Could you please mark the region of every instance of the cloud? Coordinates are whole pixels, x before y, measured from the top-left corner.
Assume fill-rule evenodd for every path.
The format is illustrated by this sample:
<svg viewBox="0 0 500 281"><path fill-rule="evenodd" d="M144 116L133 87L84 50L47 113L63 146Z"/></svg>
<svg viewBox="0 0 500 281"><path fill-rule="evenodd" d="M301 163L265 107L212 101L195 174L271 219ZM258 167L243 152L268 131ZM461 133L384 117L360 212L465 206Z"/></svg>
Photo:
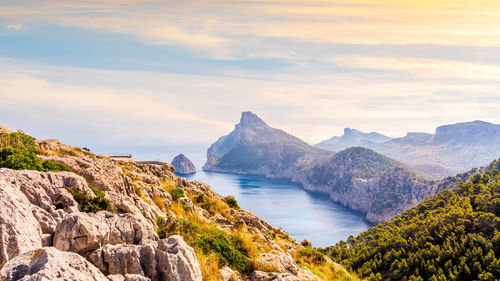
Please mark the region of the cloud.
<svg viewBox="0 0 500 281"><path fill-rule="evenodd" d="M213 76L142 72L112 71L30 64L9 60L0 60L0 111L2 124L15 128L21 128L39 137L55 137L76 145L104 144L109 145L144 145L202 143L206 146L232 130L242 111L253 110L271 125L285 130L311 143L315 143L342 132L342 127L352 127L367 131L375 130L391 136L402 136L408 131L423 131L432 132L436 126L448 123L481 119L500 124L498 84L478 83L466 80L452 84L438 81L390 81L382 77L363 76L358 73L304 77L291 81L285 79L259 80Z"/></svg>
<svg viewBox="0 0 500 281"><path fill-rule="evenodd" d="M4 26L6 27L4 28L11 30L19 31L23 29L23 25L21 24L8 24Z"/></svg>

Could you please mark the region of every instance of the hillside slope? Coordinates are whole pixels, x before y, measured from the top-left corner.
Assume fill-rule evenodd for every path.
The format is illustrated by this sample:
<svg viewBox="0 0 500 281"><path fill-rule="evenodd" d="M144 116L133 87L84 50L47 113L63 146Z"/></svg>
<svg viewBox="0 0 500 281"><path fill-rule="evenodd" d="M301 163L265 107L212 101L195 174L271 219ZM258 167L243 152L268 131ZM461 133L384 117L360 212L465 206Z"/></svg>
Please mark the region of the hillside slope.
<svg viewBox="0 0 500 281"><path fill-rule="evenodd" d="M445 190L387 222L371 228L357 237L351 237L346 241L324 250L333 258L359 274L372 280L500 280L500 160L493 162L480 172L473 171L459 176L454 180L461 181L468 177L457 189Z"/></svg>
<svg viewBox="0 0 500 281"><path fill-rule="evenodd" d="M244 174L262 175L271 178L287 179L302 184L306 190L320 192L329 196L332 200L350 208L364 213L369 221L378 223L386 220L414 205L436 192L437 184L421 177L402 164L366 148L352 148L336 153L316 148L278 129L271 128L257 116L250 112L244 112L239 123L229 135L222 137L208 149L206 162L203 169L211 171Z"/></svg>
<svg viewBox="0 0 500 281"><path fill-rule="evenodd" d="M14 132L0 127L0 280L106 280L198 280L257 280L320 280L320 275L323 280L356 280L344 270L306 243L302 246L280 229L273 227L253 214L240 208L234 198L217 195L208 185L176 176L170 164L146 164L114 161L107 157L93 154L87 150L66 145L56 140L37 140L20 132Z"/></svg>

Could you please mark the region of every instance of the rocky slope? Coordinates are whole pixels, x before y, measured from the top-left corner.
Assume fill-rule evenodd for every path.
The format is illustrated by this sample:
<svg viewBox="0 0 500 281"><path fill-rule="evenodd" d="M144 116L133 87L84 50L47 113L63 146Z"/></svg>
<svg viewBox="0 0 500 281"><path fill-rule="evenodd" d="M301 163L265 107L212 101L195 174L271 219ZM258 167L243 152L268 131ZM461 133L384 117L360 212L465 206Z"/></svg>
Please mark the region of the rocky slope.
<svg viewBox="0 0 500 281"><path fill-rule="evenodd" d="M203 168L210 171L260 175L272 178L278 178L287 179L302 184L305 189L326 194L334 201L366 214L366 219L376 224L387 220L422 201L426 198L437 193L446 181L439 182L427 180L401 163L368 149L359 147L349 148L337 153L316 148L280 130L270 127L256 115L250 112L243 112L240 122L230 134L221 138L208 149L207 156L207 161Z"/></svg>
<svg viewBox="0 0 500 281"><path fill-rule="evenodd" d="M193 163L184 154L180 154L176 156L175 156L171 163L174 166L176 174L185 175L196 173L196 169Z"/></svg>
<svg viewBox="0 0 500 281"><path fill-rule="evenodd" d="M490 123L482 121L474 121L441 126L436 129L435 134L419 133L408 133L405 137L392 139L381 142L365 142L361 145L358 140L349 136L349 131L341 137L335 137L315 146L325 149L336 151L350 147L361 146L371 149L407 164L419 171L437 178L454 175L458 172L463 172L475 167L484 166L492 160L500 157L500 125Z"/></svg>
<svg viewBox="0 0 500 281"><path fill-rule="evenodd" d="M20 161L28 161L30 156L65 164L70 172L49 172L0 168L0 280L237 280L321 280L310 271L323 266L328 280L354 279L340 267L321 255L321 263L308 261L311 248L305 248L279 229L271 226L253 214L239 208L235 200L221 197L205 184L176 176L171 165L144 164L133 162L117 162L103 156L95 155L86 150L65 145L55 140L35 140L19 132L1 130L0 135L0 155L6 145L24 151L36 151L38 155L24 154ZM14 159L9 157L1 166Z"/></svg>

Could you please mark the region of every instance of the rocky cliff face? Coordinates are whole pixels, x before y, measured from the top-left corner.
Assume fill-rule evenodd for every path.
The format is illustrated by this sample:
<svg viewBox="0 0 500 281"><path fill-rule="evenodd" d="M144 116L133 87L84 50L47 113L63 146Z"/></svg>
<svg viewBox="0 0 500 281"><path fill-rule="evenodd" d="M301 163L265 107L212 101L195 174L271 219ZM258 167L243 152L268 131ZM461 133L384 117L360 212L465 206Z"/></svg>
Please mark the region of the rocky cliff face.
<svg viewBox="0 0 500 281"><path fill-rule="evenodd" d="M175 156L171 163L174 167L177 174L185 175L189 174L196 173L196 169L193 163L183 154L178 154L180 155Z"/></svg>
<svg viewBox="0 0 500 281"><path fill-rule="evenodd" d="M385 221L414 205L431 195L435 194L436 187L434 183L423 178L401 163L368 149L357 147L348 149L335 153L313 147L298 139L280 130L271 128L253 113L244 112L240 122L229 135L221 138L208 149L207 156L207 162L204 166L205 170L220 172L261 175L272 178L288 179L301 184L307 190L324 193L329 196L332 200L352 209L365 213L367 220L377 223Z"/></svg>
<svg viewBox="0 0 500 281"><path fill-rule="evenodd" d="M425 174L438 179L456 174L458 172L463 172L475 167L484 166L492 160L500 157L500 125L490 123L482 121L474 121L441 126L436 129L435 134L419 133L408 133L405 137L392 139L380 142L371 141L360 143L358 138L349 137L353 133L347 132L341 137L337 137L321 142L317 147L335 151L349 147L360 146L368 148L400 161Z"/></svg>
<svg viewBox="0 0 500 281"><path fill-rule="evenodd" d="M317 276L298 266L295 260L302 258L298 253L303 247L281 230L273 227L253 214L227 203L225 198L217 194L207 185L176 176L171 165L142 164L133 162L117 162L103 156L95 155L82 149L71 147L54 140L36 140L43 160L48 159L66 165L72 172L46 172L23 170L0 169L0 280L140 280L194 280L320 280Z"/></svg>

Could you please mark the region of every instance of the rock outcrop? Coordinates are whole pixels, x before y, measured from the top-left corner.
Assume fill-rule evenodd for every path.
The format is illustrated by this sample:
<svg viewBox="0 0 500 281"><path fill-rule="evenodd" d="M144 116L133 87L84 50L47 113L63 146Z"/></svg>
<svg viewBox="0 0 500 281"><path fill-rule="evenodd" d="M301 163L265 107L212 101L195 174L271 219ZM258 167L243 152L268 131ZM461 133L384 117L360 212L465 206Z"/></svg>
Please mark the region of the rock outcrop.
<svg viewBox="0 0 500 281"><path fill-rule="evenodd" d="M104 156L94 155L87 150L72 147L55 140L36 140L40 160L49 160L66 165L72 172L46 172L23 170L0 169L0 280L115 280L126 281L201 280L206 277L222 280L249 280L252 276L251 268L261 253L272 251L274 256L263 255L262 267L270 267L265 264L275 257L282 266L276 267L277 275L292 276L299 279L313 274L298 267L291 254L302 246L280 229L273 227L253 214L227 203L225 198L217 194L206 184L179 177L174 174L174 167L169 164L126 162L114 161ZM233 247L230 252L238 258L244 268L224 267L227 263L220 260L220 249L203 239L212 235L227 247ZM171 192L175 189L182 189L183 196L174 198ZM239 239L239 235L246 240L244 250ZM199 238L207 244L203 245L194 243ZM195 245L196 252L189 244Z"/></svg>
<svg viewBox="0 0 500 281"><path fill-rule="evenodd" d="M57 225L54 236L53 243L56 248L63 251L69 251L78 253L84 255L106 244L114 245L119 244L135 244L144 245L158 240L154 226L149 222L143 218L130 214L115 214L103 211L96 214L86 213L75 213L67 215L63 221Z"/></svg>
<svg viewBox="0 0 500 281"><path fill-rule="evenodd" d="M173 281L201 281L202 277L200 267L193 249L185 243L181 236L172 236L167 239L161 240L156 243L143 246L135 245L106 245L90 255L90 259L100 270L106 274L134 274L144 276L154 281L170 280Z"/></svg>
<svg viewBox="0 0 500 281"><path fill-rule="evenodd" d="M210 147L207 153L207 161L203 168L210 171L258 175L274 178L287 179L302 184L304 189L325 194L334 201L366 214L366 218L372 222L378 223L388 220L398 213L414 205L429 196L434 194L435 188L431 182L421 177L403 164L368 149L357 147L348 149L335 153L314 147L280 130L272 128L254 114L250 112L244 112L239 123L229 135L222 137Z"/></svg>
<svg viewBox="0 0 500 281"><path fill-rule="evenodd" d="M79 255L71 252L63 252L51 247L32 250L22 254L11 260L3 266L0 271L0 280L11 281L20 280L27 281L50 280L77 280L100 281L108 281L108 278L89 262Z"/></svg>
<svg viewBox="0 0 500 281"><path fill-rule="evenodd" d="M171 163L174 167L177 174L185 175L189 174L196 173L196 169L193 163L183 154L180 154L175 157L174 158Z"/></svg>
<svg viewBox="0 0 500 281"><path fill-rule="evenodd" d="M22 192L10 183L0 180L0 267L6 262L22 253L38 248L42 247L41 234L41 228L38 222L32 213L31 204Z"/></svg>

